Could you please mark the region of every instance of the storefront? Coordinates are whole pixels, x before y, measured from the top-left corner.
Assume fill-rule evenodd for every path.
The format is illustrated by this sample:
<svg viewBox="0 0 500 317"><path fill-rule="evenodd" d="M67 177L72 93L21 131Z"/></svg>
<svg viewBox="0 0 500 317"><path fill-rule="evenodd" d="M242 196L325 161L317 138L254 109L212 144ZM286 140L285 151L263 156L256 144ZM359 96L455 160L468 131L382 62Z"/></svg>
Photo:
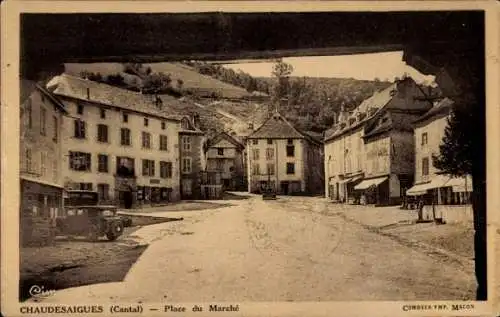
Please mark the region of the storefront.
<svg viewBox="0 0 500 317"><path fill-rule="evenodd" d="M457 221L461 222L468 221L472 221L471 195L473 190L472 185L472 179L469 177L451 177L447 175L437 175L429 182L422 184L418 184L409 189L406 194L415 201L421 201L423 204L422 217L426 220L433 220L445 222L453 222Z"/></svg>
<svg viewBox="0 0 500 317"><path fill-rule="evenodd" d="M366 204L386 205L390 203L389 194L389 187L388 176L383 176L385 177L380 177L363 180L353 188L359 193L361 203Z"/></svg>
<svg viewBox="0 0 500 317"><path fill-rule="evenodd" d="M171 197L173 189L172 188L153 186L139 186L137 189L137 200L140 205L147 205L167 203L171 201Z"/></svg>

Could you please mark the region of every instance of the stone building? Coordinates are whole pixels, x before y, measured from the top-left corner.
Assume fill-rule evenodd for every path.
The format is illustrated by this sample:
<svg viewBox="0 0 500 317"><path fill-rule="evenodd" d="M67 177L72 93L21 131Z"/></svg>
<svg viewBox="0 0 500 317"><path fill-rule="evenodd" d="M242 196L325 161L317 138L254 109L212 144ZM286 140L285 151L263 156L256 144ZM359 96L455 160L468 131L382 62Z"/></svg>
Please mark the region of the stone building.
<svg viewBox="0 0 500 317"><path fill-rule="evenodd" d="M153 96L149 96L100 83L63 74L55 77L46 86L64 105L70 116L63 121L62 130L62 152L64 184L66 188L98 191L101 202L115 203L126 208L170 201L180 200L180 172L179 137L181 130L181 118L169 113L168 105Z"/></svg>
<svg viewBox="0 0 500 317"><path fill-rule="evenodd" d="M207 171L217 171L221 172L222 183L225 190L246 190L244 163L244 152L245 146L236 137L225 132L221 132L209 141L207 145Z"/></svg>
<svg viewBox="0 0 500 317"><path fill-rule="evenodd" d="M62 141L60 128L63 117L67 113L63 105L45 89L36 83L28 80L21 80L20 85L20 178L21 197L20 210L21 217L20 230L22 243L30 243L34 240L42 241L48 237L51 225L50 220L61 214L63 206L63 190L61 152ZM43 229L44 233L39 230L41 225Z"/></svg>
<svg viewBox="0 0 500 317"><path fill-rule="evenodd" d="M405 190L410 187L413 181L413 164L414 158L412 122L421 115L430 109L431 105L423 89L408 77L398 81L364 101L355 109L351 112L342 111L337 122L332 129L328 130L325 135L325 169L328 173L324 183L327 190L327 196L334 200L355 203L368 203L384 205L400 203L405 194Z"/></svg>
<svg viewBox="0 0 500 317"><path fill-rule="evenodd" d="M206 139L205 134L198 127L196 120L192 120L187 117L183 117L181 120L181 125L179 133L179 149L178 153L180 162L180 178L181 186L180 193L182 199L201 199L201 172L205 170L206 166L206 160L204 150Z"/></svg>
<svg viewBox="0 0 500 317"><path fill-rule="evenodd" d="M268 188L274 189L279 194L287 195L294 194L320 194L323 190L323 185L324 172L322 166L322 143L306 133L299 131L279 113L275 112L271 117L266 120L263 124L247 137L248 175L248 192L259 193Z"/></svg>

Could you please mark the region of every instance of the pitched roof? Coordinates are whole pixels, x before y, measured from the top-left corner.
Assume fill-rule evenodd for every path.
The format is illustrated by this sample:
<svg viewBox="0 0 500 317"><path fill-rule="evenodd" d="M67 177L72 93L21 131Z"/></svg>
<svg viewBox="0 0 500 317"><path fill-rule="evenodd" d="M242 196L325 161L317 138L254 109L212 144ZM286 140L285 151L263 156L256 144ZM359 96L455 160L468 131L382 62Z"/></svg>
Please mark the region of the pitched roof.
<svg viewBox="0 0 500 317"><path fill-rule="evenodd" d="M452 106L454 102L454 101L448 98L445 98L435 103L433 107L427 112L421 116L416 119L413 123L418 123L423 121L434 117L440 114L447 114L452 110Z"/></svg>
<svg viewBox="0 0 500 317"><path fill-rule="evenodd" d="M325 131L325 141L327 141L342 135L347 132L360 127L368 122L375 122L376 117L380 115L387 107L390 107L397 111L399 109L390 105L395 93L401 85L416 85L416 82L411 77L407 77L401 80L398 80L380 92L376 92L369 98L363 101L352 113L352 117L355 117L357 113L364 113L367 115L361 120L356 122L351 125L346 125L343 129L338 123L331 128ZM377 126L378 133L382 132L382 130L387 128ZM406 122L403 124L408 124L406 121L408 117L404 117L401 122ZM371 109L375 109L370 116L369 110ZM375 129L369 133L375 133ZM397 119L393 119L394 121L398 121ZM397 126L400 123L396 122ZM410 110L404 109L408 112Z"/></svg>
<svg viewBox="0 0 500 317"><path fill-rule="evenodd" d="M245 147L243 143L238 139L235 137L231 135L226 132L222 132L220 133L208 141L208 145L209 147L214 145L218 143L219 141L223 139L227 140L233 144L238 147L243 148Z"/></svg>
<svg viewBox="0 0 500 317"><path fill-rule="evenodd" d="M62 103L56 98L48 91L34 81L24 79L20 79L20 104L23 104L32 94L36 90L40 91L40 93L47 97L58 109L64 113L67 113L67 111Z"/></svg>
<svg viewBox="0 0 500 317"><path fill-rule="evenodd" d="M325 142L331 139L341 135L346 132L359 127L375 117L379 111L387 105L393 98L393 91L397 89L398 82L395 82L388 87L381 91L377 91L370 97L364 100L359 106L355 108L353 112L353 116L356 116L357 113L365 113L366 117L352 125L348 125L344 128L341 128L340 124L336 124L331 128L325 131ZM370 109L376 109L376 111L370 115L368 113Z"/></svg>
<svg viewBox="0 0 500 317"><path fill-rule="evenodd" d="M182 113L173 112L168 105L180 102L173 98L168 100L166 105L163 100L163 108L160 109L155 106L154 96L147 95L108 85L64 74L51 78L47 85L47 89L56 95L72 98L89 102L93 102L105 105L142 113L163 118L178 121Z"/></svg>
<svg viewBox="0 0 500 317"><path fill-rule="evenodd" d="M291 124L279 113L275 112L272 116L265 121L259 128L248 136L248 139L267 138L305 138L305 136L300 132Z"/></svg>
<svg viewBox="0 0 500 317"><path fill-rule="evenodd" d="M412 122L419 116L415 114L403 113L403 112L387 110L387 112L390 112L390 120L383 122L377 122L374 128L366 132L363 138L367 138L384 133L385 132L393 130L404 131L412 132L413 130Z"/></svg>

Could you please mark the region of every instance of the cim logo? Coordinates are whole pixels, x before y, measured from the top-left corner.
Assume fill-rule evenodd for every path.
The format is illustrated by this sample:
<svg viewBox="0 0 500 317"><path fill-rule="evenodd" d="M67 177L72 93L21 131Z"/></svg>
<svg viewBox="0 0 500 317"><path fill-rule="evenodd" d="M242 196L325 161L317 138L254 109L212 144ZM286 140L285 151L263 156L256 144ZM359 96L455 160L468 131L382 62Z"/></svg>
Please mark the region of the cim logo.
<svg viewBox="0 0 500 317"><path fill-rule="evenodd" d="M29 290L29 294L34 298L46 298L54 295L55 294L55 290L51 290L45 289L45 287L44 286L32 285Z"/></svg>

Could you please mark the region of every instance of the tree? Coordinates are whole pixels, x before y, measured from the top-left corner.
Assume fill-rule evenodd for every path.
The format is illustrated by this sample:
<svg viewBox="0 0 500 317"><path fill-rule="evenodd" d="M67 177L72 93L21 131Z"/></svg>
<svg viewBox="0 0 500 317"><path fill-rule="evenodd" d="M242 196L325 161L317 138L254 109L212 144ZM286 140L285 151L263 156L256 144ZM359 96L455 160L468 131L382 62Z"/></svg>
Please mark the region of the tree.
<svg viewBox="0 0 500 317"><path fill-rule="evenodd" d="M159 73L155 73L145 76L142 83L142 88L145 93L158 93L166 90L169 88L171 88L170 85L172 81L170 74L165 74L161 72Z"/></svg>
<svg viewBox="0 0 500 317"><path fill-rule="evenodd" d="M288 98L289 88L289 78L293 71L293 67L291 64L285 63L281 58L275 62L271 75L277 79L277 83L275 85L272 97L272 103L278 105L283 105L283 99Z"/></svg>
<svg viewBox="0 0 500 317"><path fill-rule="evenodd" d="M177 79L177 89L182 90L184 83L185 82L181 79Z"/></svg>
<svg viewBox="0 0 500 317"><path fill-rule="evenodd" d="M108 75L106 81L109 85L121 87L120 86L125 86L124 77L119 74L110 74L112 75Z"/></svg>
<svg viewBox="0 0 500 317"><path fill-rule="evenodd" d="M447 120L447 125L445 129L445 135L440 146L440 151L439 155L433 157L433 165L438 169L448 174L461 177L467 175L471 175L473 171L472 167L473 163L471 153L472 148L471 139L466 132L470 126L471 118L470 114L464 111L465 107L462 105L455 105L453 110L450 116Z"/></svg>

